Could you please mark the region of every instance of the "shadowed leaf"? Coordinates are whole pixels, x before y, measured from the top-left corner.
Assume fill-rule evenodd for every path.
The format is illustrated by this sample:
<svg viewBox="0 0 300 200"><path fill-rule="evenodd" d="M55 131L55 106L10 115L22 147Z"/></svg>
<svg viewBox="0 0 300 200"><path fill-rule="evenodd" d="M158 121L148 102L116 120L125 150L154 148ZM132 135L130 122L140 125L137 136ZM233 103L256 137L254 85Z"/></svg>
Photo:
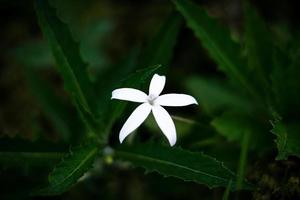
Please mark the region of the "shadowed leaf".
<svg viewBox="0 0 300 200"><path fill-rule="evenodd" d="M98 148L93 144L87 144L89 145L84 145L76 147L71 149L70 153L63 159L61 163L56 166L49 176L49 185L45 188L39 190L33 193L33 195L54 195L63 193L76 183L81 176L91 168L93 164L98 153Z"/></svg>
<svg viewBox="0 0 300 200"><path fill-rule="evenodd" d="M195 33L196 37L200 39L202 44L208 51L210 55L218 65L219 69L221 70L232 80L239 83L240 87L243 87L254 99L259 97L253 87L249 82L247 72L244 67L246 63L244 59L242 59L241 54L241 49L240 45L232 40L229 30L220 25L216 20L209 16L205 10L188 0L173 0L174 3L179 12L183 15L187 23L188 27L192 29Z"/></svg>
<svg viewBox="0 0 300 200"><path fill-rule="evenodd" d="M219 161L202 153L191 152L179 148L159 146L155 145L143 144L144 145L128 146L123 146L123 145L116 149L115 156L120 159L131 162L136 166L144 167L147 171L155 171L165 176L172 176L188 181L193 181L202 184L204 184L211 188L216 187L226 187L232 179L231 190L235 190L236 184L236 175L235 175ZM243 189L250 189L251 187L249 184L245 183Z"/></svg>
<svg viewBox="0 0 300 200"><path fill-rule="evenodd" d="M89 79L87 71L87 64L83 62L80 55L79 46L72 37L71 33L66 24L63 23L56 15L56 10L49 5L48 1L36 0L35 3L35 9L38 17L39 23L45 37L50 45L57 64L58 69L64 80L65 85L66 89L73 100L81 104L87 113L94 115L94 104L92 96L93 96L93 91L92 86Z"/></svg>

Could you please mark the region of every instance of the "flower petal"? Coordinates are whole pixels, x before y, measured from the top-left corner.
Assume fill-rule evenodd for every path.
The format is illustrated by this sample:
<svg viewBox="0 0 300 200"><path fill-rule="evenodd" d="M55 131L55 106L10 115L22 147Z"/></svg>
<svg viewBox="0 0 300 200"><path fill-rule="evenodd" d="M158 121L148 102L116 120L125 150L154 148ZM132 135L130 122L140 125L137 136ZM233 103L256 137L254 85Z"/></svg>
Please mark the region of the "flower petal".
<svg viewBox="0 0 300 200"><path fill-rule="evenodd" d="M111 99L116 99L130 101L134 102L138 102L142 103L146 101L147 99L147 95L143 92L139 90L131 88L119 88L121 89L117 89L112 92L112 96Z"/></svg>
<svg viewBox="0 0 300 200"><path fill-rule="evenodd" d="M171 117L167 111L162 107L158 105L154 105L156 106L152 106L152 111L155 119L158 125L162 131L163 133L167 138L171 146L173 146L176 142L176 131L174 123Z"/></svg>
<svg viewBox="0 0 300 200"><path fill-rule="evenodd" d="M155 103L160 105L163 106L185 106L193 104L198 104L195 98L189 95L183 94L166 94L159 96L155 101Z"/></svg>
<svg viewBox="0 0 300 200"><path fill-rule="evenodd" d="M151 105L147 103L143 103L134 110L133 112L129 117L123 126L120 132L119 137L120 142L122 143L125 138L142 124L145 119L147 118L151 111Z"/></svg>
<svg viewBox="0 0 300 200"><path fill-rule="evenodd" d="M163 89L165 85L166 79L166 77L165 76L161 76L157 74L154 74L150 83L149 90L149 95L155 96L155 97L159 96Z"/></svg>

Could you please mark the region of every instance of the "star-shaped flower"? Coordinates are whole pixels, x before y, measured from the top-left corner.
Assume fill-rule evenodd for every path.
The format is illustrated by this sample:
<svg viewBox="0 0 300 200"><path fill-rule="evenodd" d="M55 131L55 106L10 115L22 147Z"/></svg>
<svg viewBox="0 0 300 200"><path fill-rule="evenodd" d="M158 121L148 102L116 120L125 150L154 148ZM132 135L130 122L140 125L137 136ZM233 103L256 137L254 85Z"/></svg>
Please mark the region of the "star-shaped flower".
<svg viewBox="0 0 300 200"><path fill-rule="evenodd" d="M113 91L111 99L116 99L135 102L142 103L141 105L136 108L127 120L120 131L119 135L119 139L121 144L125 138L142 124L151 112L151 110L157 123L163 133L167 138L172 147L176 142L176 131L174 123L170 115L162 106L185 106L193 104L198 104L194 97L184 94L177 94L173 93L160 95L165 85L166 77L155 74L152 78L149 89L149 95L139 90L131 88L123 88L117 89Z"/></svg>

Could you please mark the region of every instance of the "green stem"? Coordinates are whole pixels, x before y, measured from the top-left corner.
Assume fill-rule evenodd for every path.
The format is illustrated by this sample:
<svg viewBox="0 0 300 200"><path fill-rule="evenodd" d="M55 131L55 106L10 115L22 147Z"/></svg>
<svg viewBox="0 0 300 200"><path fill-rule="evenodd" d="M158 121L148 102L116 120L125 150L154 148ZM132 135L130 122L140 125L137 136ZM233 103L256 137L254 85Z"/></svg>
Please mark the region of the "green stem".
<svg viewBox="0 0 300 200"><path fill-rule="evenodd" d="M240 190L242 187L242 185L245 175L247 160L248 148L249 146L250 134L247 130L243 136L242 144L241 148L239 164L237 175L237 190Z"/></svg>
<svg viewBox="0 0 300 200"><path fill-rule="evenodd" d="M228 200L230 192L230 189L232 184L232 180L230 180L227 187L225 192L224 193L223 198L222 196L222 200Z"/></svg>

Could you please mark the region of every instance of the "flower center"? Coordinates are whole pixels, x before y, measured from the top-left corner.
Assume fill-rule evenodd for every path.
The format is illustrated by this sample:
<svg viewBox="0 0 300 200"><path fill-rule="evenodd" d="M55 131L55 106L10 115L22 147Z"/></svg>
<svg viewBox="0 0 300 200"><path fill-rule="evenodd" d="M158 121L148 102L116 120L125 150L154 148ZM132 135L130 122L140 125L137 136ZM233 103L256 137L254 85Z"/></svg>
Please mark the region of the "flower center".
<svg viewBox="0 0 300 200"><path fill-rule="evenodd" d="M158 97L155 95L150 94L148 97L148 99L147 99L149 104L152 105L154 105L155 101L155 99Z"/></svg>

